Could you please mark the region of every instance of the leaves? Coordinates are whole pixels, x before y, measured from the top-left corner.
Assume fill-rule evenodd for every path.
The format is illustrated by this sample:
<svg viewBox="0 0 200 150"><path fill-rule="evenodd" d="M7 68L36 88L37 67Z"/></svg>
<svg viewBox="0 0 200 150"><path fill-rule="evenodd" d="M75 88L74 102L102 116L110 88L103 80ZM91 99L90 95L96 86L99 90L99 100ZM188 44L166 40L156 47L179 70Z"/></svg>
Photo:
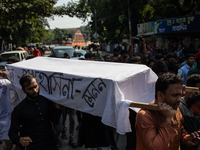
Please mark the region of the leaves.
<svg viewBox="0 0 200 150"><path fill-rule="evenodd" d="M56 0L50 0L52 1L46 0L33 0L29 1L25 0L1 0L0 7L0 21L1 19L0 25L1 41L12 42L24 42L31 39L32 40L37 40L32 37L35 33L36 34L40 33L40 35L37 35L37 39L40 40L40 36L42 36L43 31L41 30L45 30L44 27L43 22L44 20L39 18L43 18L48 17L52 15L54 11L54 6L56 2Z"/></svg>

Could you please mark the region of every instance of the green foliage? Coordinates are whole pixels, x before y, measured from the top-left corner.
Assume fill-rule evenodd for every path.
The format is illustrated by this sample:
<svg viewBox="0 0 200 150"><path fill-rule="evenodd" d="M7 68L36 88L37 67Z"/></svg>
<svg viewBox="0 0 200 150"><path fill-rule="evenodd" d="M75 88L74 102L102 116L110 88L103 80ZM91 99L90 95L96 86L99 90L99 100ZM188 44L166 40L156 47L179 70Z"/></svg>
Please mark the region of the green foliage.
<svg viewBox="0 0 200 150"><path fill-rule="evenodd" d="M50 30L46 30L45 33L44 38L43 36L42 41L49 42L55 41L54 40L54 35Z"/></svg>
<svg viewBox="0 0 200 150"><path fill-rule="evenodd" d="M54 37L53 41L60 43L62 43L63 40L67 40L67 38L71 38L73 36L66 31L68 30L62 29L57 28L53 30Z"/></svg>
<svg viewBox="0 0 200 150"><path fill-rule="evenodd" d="M100 36L100 40L108 42L118 42L123 37L129 35L128 18L128 0L123 1L119 0L80 0L76 3L71 2L66 6L61 8L63 11L62 15L66 14L70 14L70 16L75 16L79 18L84 19L91 15L91 20L90 25L92 30L92 36L97 28L97 32ZM133 0L129 0L129 4L131 16L132 35L137 35L137 24L139 23L152 21L167 18L183 16L193 14L200 14L200 1L194 0ZM97 27L94 26L96 21Z"/></svg>
<svg viewBox="0 0 200 150"><path fill-rule="evenodd" d="M0 7L0 34L1 32L0 39L1 41L8 42L17 43L29 41L36 42L40 41L42 36L43 36L45 30L44 27L43 23L44 19L41 18L52 16L51 15L53 14L54 10L54 6L56 2L56 0L33 0L29 1L25 0L1 0Z"/></svg>
<svg viewBox="0 0 200 150"><path fill-rule="evenodd" d="M14 43L31 41L32 42L39 42L45 34L47 34L44 39L52 39L55 41L59 41L69 35L62 30L56 29L54 33L49 33L45 30L44 26L48 26L48 22L43 18L52 16L53 14L61 16L63 15L67 15L71 17L77 17L85 21L88 17L92 18L88 25L91 27L91 39L93 34L97 31L100 36L100 41L108 42L112 42L119 43L123 37L128 38L129 32L129 23L128 8L130 8L130 16L132 31L132 35L137 35L137 24L161 19L183 16L193 14L200 14L200 1L196 0L127 0L79 0L78 3L72 2L74 1L69 2L67 6L63 5L64 6L54 7L57 0L33 0L29 1L25 0L1 0L0 7L0 40ZM55 34L54 36L51 34Z"/></svg>

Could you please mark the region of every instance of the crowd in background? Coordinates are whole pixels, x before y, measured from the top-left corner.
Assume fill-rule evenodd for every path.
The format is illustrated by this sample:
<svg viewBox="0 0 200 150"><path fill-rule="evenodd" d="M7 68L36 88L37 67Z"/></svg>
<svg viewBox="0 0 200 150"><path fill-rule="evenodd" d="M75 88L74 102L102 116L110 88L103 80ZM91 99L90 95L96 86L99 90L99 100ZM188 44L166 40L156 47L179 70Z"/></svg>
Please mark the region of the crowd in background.
<svg viewBox="0 0 200 150"><path fill-rule="evenodd" d="M85 60L96 61L101 61L118 63L141 64L146 65L151 68L158 77L160 77L166 73L172 73L180 77L184 80L184 84L189 86L200 87L198 84L200 83L200 52L192 47L186 48L181 44L177 45L171 44L168 50L155 50L155 46L147 46L144 39L138 41L133 41L131 46L127 48L121 47L114 48L113 53L102 53L99 46L93 47L95 48L88 47L88 51L85 55ZM109 127L104 125L101 121L101 117L94 116L86 113L77 112L78 121L79 125L75 127L74 119L75 115L75 110L69 110L69 108L63 107L63 113L65 112L58 125L54 127L55 134L57 139L57 146L61 146L58 138L61 134L61 138L66 139L68 138L66 131L67 129L65 122L67 113L69 116L70 121L69 130L70 130L69 141L70 146L74 148L78 146L82 146L84 145L88 148L93 148L100 149L109 148L113 150L117 150L117 142L116 140L117 134L115 130ZM127 145L126 149L131 150L136 148L136 142L135 123L136 113L130 110L130 120L132 128L132 133L127 133ZM181 113L187 118L187 112L192 109L192 106L200 103L199 97L200 93L195 93L191 99L195 99L191 103L186 100L191 98L187 95L184 101L181 102L180 109L183 109ZM187 124L191 124L191 120L188 119L184 126L189 126L187 130L188 133L192 133L200 128L200 122L199 118L200 114L196 113L194 114L191 110L192 116L191 114L192 121L196 121L195 127ZM41 56L44 54L44 50L38 47L27 49L25 46L24 48L27 52L34 57ZM75 141L73 134L74 128L79 131L78 141ZM65 53L65 58L70 59ZM200 107L196 108L200 113ZM195 130L190 131L191 127ZM97 132L98 130L98 136L95 136ZM185 145L182 145L182 146L184 150ZM88 127L88 123L90 124Z"/></svg>

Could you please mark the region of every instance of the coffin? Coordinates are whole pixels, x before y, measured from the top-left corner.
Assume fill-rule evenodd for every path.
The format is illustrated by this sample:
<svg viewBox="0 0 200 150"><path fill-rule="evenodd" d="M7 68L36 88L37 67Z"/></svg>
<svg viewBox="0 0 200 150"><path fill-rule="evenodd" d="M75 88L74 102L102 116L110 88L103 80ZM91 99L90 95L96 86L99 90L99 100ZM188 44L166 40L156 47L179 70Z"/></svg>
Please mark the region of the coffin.
<svg viewBox="0 0 200 150"><path fill-rule="evenodd" d="M22 75L28 73L33 74L37 79L40 89L40 94L51 100L64 106L94 115L102 117L102 122L107 125L118 129L118 123L122 124L122 130L128 131L126 124L130 124L128 122L119 118L119 113L122 113L121 109L129 109L127 108L122 108L123 102L132 101L150 103L154 98L154 89L157 78L156 74L151 69L145 65L119 63L101 62L97 61L75 60L57 58L43 57L37 57L32 59L8 65L6 65L6 69L9 79L16 87L21 88L19 80ZM135 108L135 112L139 110Z"/></svg>

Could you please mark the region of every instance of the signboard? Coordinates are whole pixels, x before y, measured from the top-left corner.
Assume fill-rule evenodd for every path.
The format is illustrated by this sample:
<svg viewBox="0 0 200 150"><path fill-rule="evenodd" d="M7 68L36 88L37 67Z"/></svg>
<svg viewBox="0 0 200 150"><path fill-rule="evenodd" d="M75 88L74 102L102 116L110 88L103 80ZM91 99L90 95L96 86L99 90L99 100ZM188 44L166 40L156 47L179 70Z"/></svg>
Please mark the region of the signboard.
<svg viewBox="0 0 200 150"><path fill-rule="evenodd" d="M151 22L138 24L137 26L138 34L144 35L161 34L172 33L189 32L200 32L200 27L199 29L200 23L200 15L193 15L189 16L181 17L165 19Z"/></svg>
<svg viewBox="0 0 200 150"><path fill-rule="evenodd" d="M189 32L200 32L200 27L199 29L200 23L200 15L196 15L194 16L190 16L175 18L171 18L169 19L159 20L151 23L153 23L154 34L172 33Z"/></svg>
<svg viewBox="0 0 200 150"><path fill-rule="evenodd" d="M153 33L153 26L152 22L147 22L149 23L142 23L137 25L138 36L139 35L152 35Z"/></svg>
<svg viewBox="0 0 200 150"><path fill-rule="evenodd" d="M75 60L57 58L41 57L37 57L32 59L8 65L6 65L6 69L9 79L16 87L20 88L19 82L21 75L28 73L33 74L37 79L40 89L40 94L51 100L62 105L84 112L94 115L102 117L102 122L107 125L118 129L117 123L124 127L122 131L130 131L130 128L127 129L128 122L119 119L119 113L121 108L120 104L128 100L131 101L146 102L148 103L154 100L154 86L157 77L151 69L145 65L143 65L102 62L93 61ZM122 119L127 118L128 121L128 116L124 116Z"/></svg>
<svg viewBox="0 0 200 150"><path fill-rule="evenodd" d="M99 36L99 35L96 31L93 36L96 40Z"/></svg>

